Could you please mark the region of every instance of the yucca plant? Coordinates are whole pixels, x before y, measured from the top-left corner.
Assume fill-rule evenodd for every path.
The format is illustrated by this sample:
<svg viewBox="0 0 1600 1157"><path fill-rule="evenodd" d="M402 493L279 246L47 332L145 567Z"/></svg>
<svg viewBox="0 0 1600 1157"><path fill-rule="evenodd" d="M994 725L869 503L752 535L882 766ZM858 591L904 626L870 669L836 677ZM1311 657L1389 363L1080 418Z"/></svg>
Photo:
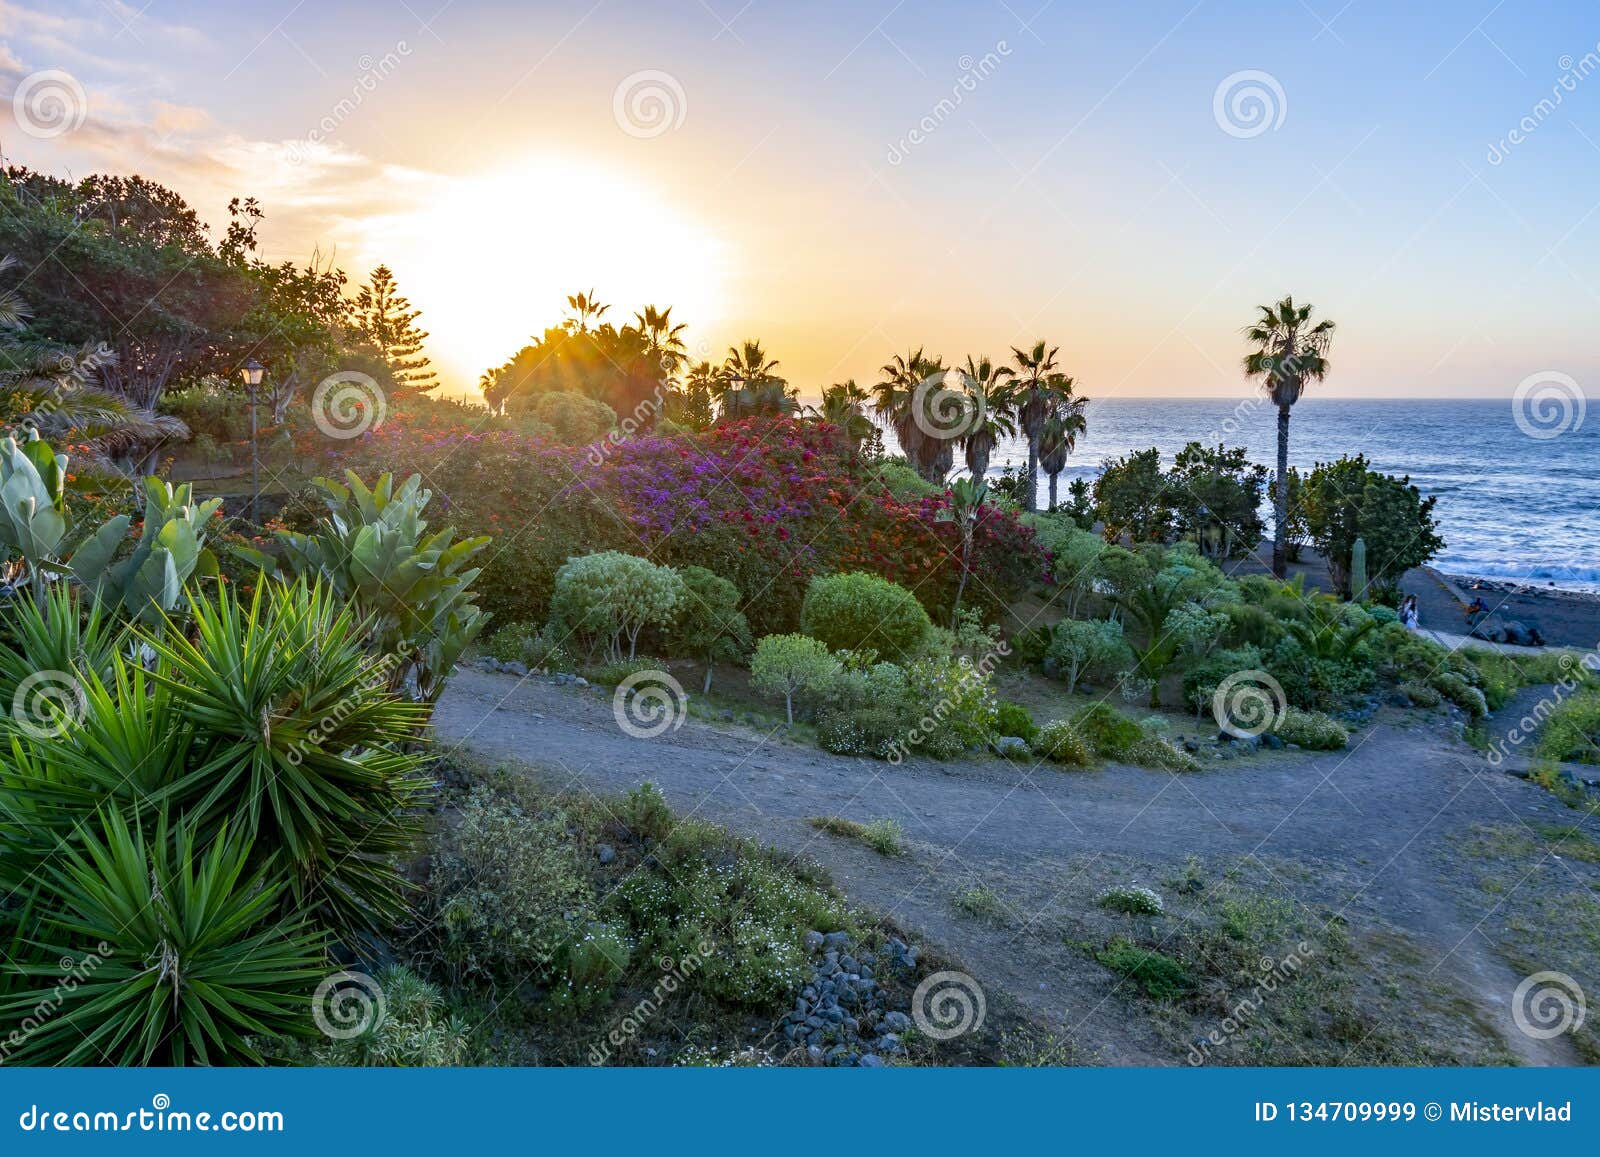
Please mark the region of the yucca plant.
<svg viewBox="0 0 1600 1157"><path fill-rule="evenodd" d="M31 913L38 931L28 939L32 958L15 969L34 984L8 994L0 1004L0 1019L26 1026L6 1058L11 1063L41 1065L174 1065L261 1061L253 1037L310 1035L310 991L326 971L324 935L297 917L282 917L284 882L263 865L252 869L251 841L240 831L221 830L206 848L189 824L170 825L165 815L155 817L148 835L111 809L44 869Z"/></svg>
<svg viewBox="0 0 1600 1157"><path fill-rule="evenodd" d="M14 711L19 688L39 672L57 672L67 676L77 671L107 674L124 633L122 625L104 614L97 605L82 613L72 588L62 582L48 585L41 601L14 600L0 612L0 636L6 645L0 646L0 714Z"/></svg>
<svg viewBox="0 0 1600 1157"><path fill-rule="evenodd" d="M296 908L316 914L341 934L388 927L404 915L403 882L392 861L411 847L418 830L419 795L427 786L418 757L403 747L425 722L427 709L391 694L387 688L388 661L369 655L356 614L324 585L261 583L246 606L225 587L214 598L191 598L192 623L188 635L174 630L141 635L158 660L151 677L165 688L191 737L185 772L164 789L161 800L198 824L201 835L213 835L229 822L255 840L255 858L283 872Z"/></svg>
<svg viewBox="0 0 1600 1157"><path fill-rule="evenodd" d="M396 489L392 476L384 473L370 490L353 471L346 471L346 486L321 477L312 484L322 491L328 511L316 534L279 533L290 569L303 578L322 578L366 620L372 649L400 657L390 676L390 686L419 702L433 703L456 660L489 619L475 604L471 585L480 571L469 563L491 540L486 536L453 542L453 529L429 535L423 514L432 492L422 488L420 476L414 474Z"/></svg>

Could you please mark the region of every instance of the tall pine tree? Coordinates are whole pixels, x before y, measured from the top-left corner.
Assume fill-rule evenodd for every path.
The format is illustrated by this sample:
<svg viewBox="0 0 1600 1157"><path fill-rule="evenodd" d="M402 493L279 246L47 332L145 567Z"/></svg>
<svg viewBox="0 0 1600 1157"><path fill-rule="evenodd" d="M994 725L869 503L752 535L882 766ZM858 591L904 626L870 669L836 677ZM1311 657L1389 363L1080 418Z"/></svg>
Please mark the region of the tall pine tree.
<svg viewBox="0 0 1600 1157"><path fill-rule="evenodd" d="M437 375L430 369L431 361L421 349L429 334L414 325L421 312L412 308L408 299L398 294L394 277L388 266L380 265L372 273L368 283L360 288L352 308L353 326L379 350L389 365L395 384L403 388L420 391L432 389L438 385Z"/></svg>

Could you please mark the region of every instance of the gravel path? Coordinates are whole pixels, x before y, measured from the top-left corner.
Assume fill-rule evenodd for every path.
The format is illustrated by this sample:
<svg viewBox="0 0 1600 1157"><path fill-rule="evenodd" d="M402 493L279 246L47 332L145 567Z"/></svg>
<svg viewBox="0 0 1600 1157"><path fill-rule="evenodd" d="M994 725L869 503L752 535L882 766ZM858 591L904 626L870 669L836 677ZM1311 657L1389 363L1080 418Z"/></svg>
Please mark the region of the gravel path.
<svg viewBox="0 0 1600 1157"><path fill-rule="evenodd" d="M1128 859L1180 869L1187 857L1255 857L1263 864L1302 866L1303 872L1273 871L1296 900L1344 912L1375 911L1414 942L1429 972L1447 980L1524 1063L1575 1063L1566 1040L1533 1041L1514 1029L1509 999L1520 979L1481 931L1487 903L1460 859L1456 838L1476 824L1569 820L1571 814L1547 793L1493 770L1438 723L1397 718L1372 728L1342 753L1264 755L1185 775L1114 766L1094 773L1070 773L985 760L900 765L834 756L783 737L692 720L654 739L633 738L618 727L609 692L553 686L542 680L463 669L452 680L433 717L438 741L492 760L522 762L559 786L610 795L653 780L676 808L820 860L852 898L911 927L987 983L1001 985L1045 1024L1065 1026L1097 1046L1095 1058L1107 1063L1174 1063L1176 1058L1120 999L1106 998L1104 974L1066 964L1058 947L1027 930L1046 915L1055 882L1091 863ZM998 872L1022 882L1039 903L996 926L965 918L949 901L962 883ZM852 841L823 837L803 821L818 814L900 821L913 844L911 856L887 860Z"/></svg>

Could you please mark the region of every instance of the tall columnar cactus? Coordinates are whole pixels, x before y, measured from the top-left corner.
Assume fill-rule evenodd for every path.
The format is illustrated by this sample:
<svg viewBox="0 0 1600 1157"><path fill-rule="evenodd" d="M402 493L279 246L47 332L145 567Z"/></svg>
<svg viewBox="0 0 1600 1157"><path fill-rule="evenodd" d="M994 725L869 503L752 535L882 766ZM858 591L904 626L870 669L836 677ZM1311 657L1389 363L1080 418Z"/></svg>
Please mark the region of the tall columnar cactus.
<svg viewBox="0 0 1600 1157"><path fill-rule="evenodd" d="M155 477L145 479L145 509L140 538L131 554L119 561L113 561L132 524L126 513L109 519L71 554L70 573L89 590L96 603L110 609L119 609L150 626L158 626L178 605L185 583L193 574L216 575L216 561L204 545L206 524L223 502L217 498L195 505L190 484L175 486Z"/></svg>
<svg viewBox="0 0 1600 1157"><path fill-rule="evenodd" d="M46 597L48 580L63 570L58 553L69 529L64 500L66 456L57 456L48 443L40 440L32 430L21 444L10 434L0 444L0 548L9 560L21 556L35 601L42 606Z"/></svg>
<svg viewBox="0 0 1600 1157"><path fill-rule="evenodd" d="M1357 536L1352 547L1350 569L1350 596L1353 601L1360 601L1365 597L1368 584L1367 565L1367 548L1364 538Z"/></svg>

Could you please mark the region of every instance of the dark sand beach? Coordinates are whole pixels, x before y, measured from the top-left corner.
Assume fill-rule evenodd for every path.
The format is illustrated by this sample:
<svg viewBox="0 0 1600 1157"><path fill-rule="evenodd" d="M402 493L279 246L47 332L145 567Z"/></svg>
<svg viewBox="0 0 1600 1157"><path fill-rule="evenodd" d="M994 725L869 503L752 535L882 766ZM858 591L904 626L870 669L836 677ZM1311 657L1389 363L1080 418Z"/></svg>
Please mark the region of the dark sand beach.
<svg viewBox="0 0 1600 1157"><path fill-rule="evenodd" d="M1600 595L1503 581L1444 575L1428 566L1409 570L1400 583L1403 592L1417 597L1420 623L1425 629L1463 635L1470 633L1472 627L1465 609L1474 598L1483 600L1492 615L1536 629L1549 646L1590 649L1600 645ZM1326 562L1314 552L1303 549L1300 561L1288 564L1289 576L1304 574L1307 589L1333 590ZM1270 574L1272 542L1264 539L1253 557L1232 562L1226 568L1233 574Z"/></svg>

